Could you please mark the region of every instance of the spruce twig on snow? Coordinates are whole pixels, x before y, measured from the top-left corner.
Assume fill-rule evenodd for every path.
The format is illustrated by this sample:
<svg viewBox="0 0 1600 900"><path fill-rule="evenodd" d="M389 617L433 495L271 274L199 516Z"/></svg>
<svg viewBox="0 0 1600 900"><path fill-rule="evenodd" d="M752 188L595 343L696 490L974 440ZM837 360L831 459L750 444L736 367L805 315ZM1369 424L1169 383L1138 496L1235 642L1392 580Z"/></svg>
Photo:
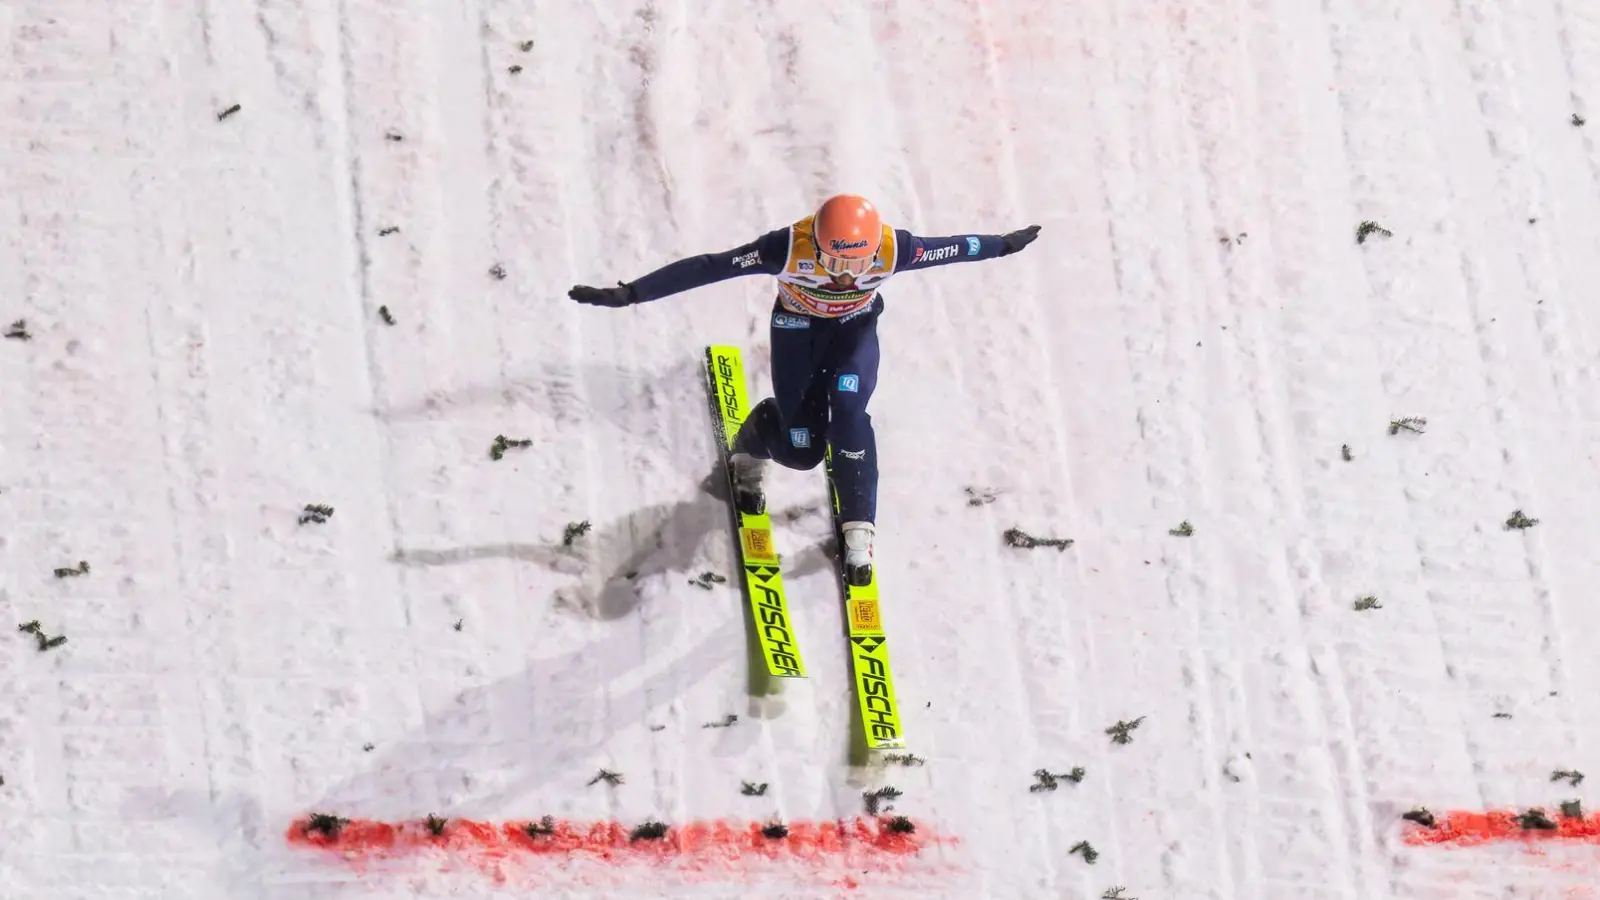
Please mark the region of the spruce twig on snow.
<svg viewBox="0 0 1600 900"><path fill-rule="evenodd" d="M1532 808L1517 817L1518 825L1525 830L1556 830L1560 827L1556 823L1549 819L1542 808Z"/></svg>
<svg viewBox="0 0 1600 900"><path fill-rule="evenodd" d="M882 759L886 765L893 764L909 767L925 765L926 760L913 754L890 753L883 756Z"/></svg>
<svg viewBox="0 0 1600 900"><path fill-rule="evenodd" d="M16 340L27 341L32 339L32 335L28 332L25 319L18 319L10 325L4 335L5 338Z"/></svg>
<svg viewBox="0 0 1600 900"><path fill-rule="evenodd" d="M891 804L887 806L886 801L892 801L903 795L901 791L891 786L886 786L877 790L863 793L866 810L869 814L876 816L882 811L887 811L893 808Z"/></svg>
<svg viewBox="0 0 1600 900"><path fill-rule="evenodd" d="M1042 538L1033 536L1023 531L1019 528L1014 527L1005 531L1003 537L1008 546L1024 549L1033 549L1039 547L1053 547L1062 552L1076 542L1072 539L1056 538Z"/></svg>
<svg viewBox="0 0 1600 900"><path fill-rule="evenodd" d="M1184 520L1176 527L1168 531L1171 536L1188 537L1194 535L1194 528L1189 521Z"/></svg>
<svg viewBox="0 0 1600 900"><path fill-rule="evenodd" d="M1030 786L1030 792L1056 791L1060 781L1068 781L1075 784L1081 783L1087 772L1081 767L1075 767L1066 774L1050 773L1047 769L1041 768L1034 772L1036 783Z"/></svg>
<svg viewBox="0 0 1600 900"><path fill-rule="evenodd" d="M994 503L999 493L990 489L979 488L972 486L965 486L964 491L968 497L967 503L968 507L978 507Z"/></svg>
<svg viewBox="0 0 1600 900"><path fill-rule="evenodd" d="M1126 887L1122 886L1116 886L1106 890L1101 896L1101 900L1138 900L1138 898L1125 896Z"/></svg>
<svg viewBox="0 0 1600 900"><path fill-rule="evenodd" d="M745 796L764 796L768 788L768 783L755 783L746 781L742 783L741 794Z"/></svg>
<svg viewBox="0 0 1600 900"><path fill-rule="evenodd" d="M1418 807L1402 815L1403 820L1410 821L1420 825L1426 828L1435 828L1437 824L1435 817L1429 810L1424 807Z"/></svg>
<svg viewBox="0 0 1600 900"><path fill-rule="evenodd" d="M1141 716L1131 721L1120 721L1104 730L1111 737L1112 742L1118 744L1128 744L1132 742L1131 732L1139 727L1145 717Z"/></svg>
<svg viewBox="0 0 1600 900"><path fill-rule="evenodd" d="M776 822L764 826L761 831L764 837L774 840L782 839L787 837L789 833L789 829L785 824Z"/></svg>
<svg viewBox="0 0 1600 900"><path fill-rule="evenodd" d="M737 714L728 714L720 721L703 723L702 729L717 728L727 728L734 724L739 720Z"/></svg>
<svg viewBox="0 0 1600 900"><path fill-rule="evenodd" d="M624 782L623 776L619 773L609 771L602 768L596 776L587 783L587 786L591 786L602 780L611 785L618 785Z"/></svg>
<svg viewBox="0 0 1600 900"><path fill-rule="evenodd" d="M59 579L73 577L80 577L89 574L90 570L89 564L85 561L80 560L75 567L64 567L53 569L54 576Z"/></svg>
<svg viewBox="0 0 1600 900"><path fill-rule="evenodd" d="M496 436L491 446L490 455L491 459L495 461L502 459L508 449L530 447L532 443L531 439L511 439L502 434Z"/></svg>
<svg viewBox="0 0 1600 900"><path fill-rule="evenodd" d="M1586 123L1586 119L1577 113L1573 113L1569 122L1575 127L1583 127Z"/></svg>
<svg viewBox="0 0 1600 900"><path fill-rule="evenodd" d="M664 838L669 827L660 821L650 820L636 827L630 834L630 841L647 840L658 840Z"/></svg>
<svg viewBox="0 0 1600 900"><path fill-rule="evenodd" d="M303 509L303 513L298 519L298 524L303 525L310 523L323 524L335 513L333 507L321 504L307 504Z"/></svg>
<svg viewBox="0 0 1600 900"><path fill-rule="evenodd" d="M349 819L330 814L312 813L309 817L304 829L306 833L319 833L330 839L336 839L343 828L349 823Z"/></svg>
<svg viewBox="0 0 1600 900"><path fill-rule="evenodd" d="M569 523L565 528L562 541L562 545L566 547L570 547L578 537L583 536L591 530L592 526L588 520L575 523Z"/></svg>
<svg viewBox="0 0 1600 900"><path fill-rule="evenodd" d="M236 103L217 114L217 121L223 121L241 111L242 107L241 104Z"/></svg>
<svg viewBox="0 0 1600 900"><path fill-rule="evenodd" d="M1069 850L1069 854L1074 853L1081 854L1086 862L1092 865L1097 861L1099 854L1088 841L1079 841Z"/></svg>
<svg viewBox="0 0 1600 900"><path fill-rule="evenodd" d="M424 822L431 835L436 837L442 836L448 823L448 819L430 813Z"/></svg>
<svg viewBox="0 0 1600 900"><path fill-rule="evenodd" d="M1552 773L1550 780L1553 782L1563 780L1567 780L1570 786L1576 787L1583 781L1584 777L1582 772L1575 770L1557 770Z"/></svg>
<svg viewBox="0 0 1600 900"><path fill-rule="evenodd" d="M44 633L38 620L32 620L17 626L20 632L31 634L35 637L40 653L57 647L67 642L67 638L63 635L58 635L54 637L49 637Z"/></svg>
<svg viewBox="0 0 1600 900"><path fill-rule="evenodd" d="M886 826L890 832L900 834L907 834L915 832L915 825L907 816L899 815L891 818L886 824Z"/></svg>
<svg viewBox="0 0 1600 900"><path fill-rule="evenodd" d="M1348 462L1353 461L1353 454L1350 445L1346 443L1341 445L1341 456L1342 460Z"/></svg>
<svg viewBox="0 0 1600 900"><path fill-rule="evenodd" d="M547 815L541 818L538 822L529 822L524 827L524 831L530 838L534 838L552 835L554 831L554 820L553 816Z"/></svg>
<svg viewBox="0 0 1600 900"><path fill-rule="evenodd" d="M1427 419L1422 417L1404 417L1396 419L1391 419L1387 430L1390 435L1396 435L1402 430L1420 434L1424 433L1424 429L1427 423Z"/></svg>
<svg viewBox="0 0 1600 900"><path fill-rule="evenodd" d="M378 236L383 237L398 233L401 229L397 226L387 226L378 230Z"/></svg>
<svg viewBox="0 0 1600 900"><path fill-rule="evenodd" d="M389 308L385 305L381 305L378 310L378 314L380 318L386 325L393 326L397 323Z"/></svg>
<svg viewBox="0 0 1600 900"><path fill-rule="evenodd" d="M1386 237L1392 237L1392 232L1373 221L1369 220L1365 220L1359 224L1356 234L1356 240L1358 244L1364 244L1370 235L1376 234Z"/></svg>
<svg viewBox="0 0 1600 900"><path fill-rule="evenodd" d="M1374 595L1369 595L1360 598L1353 602L1353 608L1357 611L1363 611L1383 608L1381 603Z"/></svg>
<svg viewBox="0 0 1600 900"><path fill-rule="evenodd" d="M726 578L712 571L707 571L701 573L697 578L689 580L689 584L695 586L700 587L706 590L712 590L712 585L726 583Z"/></svg>
<svg viewBox="0 0 1600 900"><path fill-rule="evenodd" d="M1504 524L1505 530L1522 530L1533 527L1539 523L1538 519L1529 518L1523 514L1522 510L1517 509L1506 519Z"/></svg>

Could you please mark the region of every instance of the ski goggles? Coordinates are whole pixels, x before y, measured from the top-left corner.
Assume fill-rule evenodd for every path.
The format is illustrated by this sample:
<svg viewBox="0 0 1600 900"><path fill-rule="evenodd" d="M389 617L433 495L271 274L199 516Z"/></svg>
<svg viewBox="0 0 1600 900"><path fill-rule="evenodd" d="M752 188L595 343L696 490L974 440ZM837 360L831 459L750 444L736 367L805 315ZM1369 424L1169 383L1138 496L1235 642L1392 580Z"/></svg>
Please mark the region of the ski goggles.
<svg viewBox="0 0 1600 900"><path fill-rule="evenodd" d="M818 247L817 256L819 265L829 274L836 277L844 275L848 275L859 278L871 270L875 264L877 259L876 254L865 257L846 257L833 255Z"/></svg>

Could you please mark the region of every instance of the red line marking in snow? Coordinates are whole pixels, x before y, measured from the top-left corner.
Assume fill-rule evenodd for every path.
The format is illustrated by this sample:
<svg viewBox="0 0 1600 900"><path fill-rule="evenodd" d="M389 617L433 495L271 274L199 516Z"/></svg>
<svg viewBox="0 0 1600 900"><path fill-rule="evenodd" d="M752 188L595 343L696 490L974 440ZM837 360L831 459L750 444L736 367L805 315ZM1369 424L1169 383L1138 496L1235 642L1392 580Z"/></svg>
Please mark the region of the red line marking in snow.
<svg viewBox="0 0 1600 900"><path fill-rule="evenodd" d="M668 864L681 871L721 870L738 877L745 869L771 862L785 862L817 869L850 869L852 875L891 871L931 846L956 842L919 823L911 834L890 831L887 819L863 818L787 823L787 837L770 839L762 834L763 822L696 821L669 827L663 838L631 840L632 828L615 821L582 822L554 821L551 835L529 836L526 821L491 822L460 819L449 820L440 836L432 835L424 820L390 822L350 819L334 838L306 830L310 819L300 818L291 823L285 838L294 847L328 853L360 867L369 862L439 856L468 863L504 879L508 865L523 863L589 861L613 868Z"/></svg>
<svg viewBox="0 0 1600 900"><path fill-rule="evenodd" d="M1472 812L1468 811L1454 811L1436 818L1437 826L1431 829L1416 825L1408 829L1403 839L1409 845L1426 845L1474 846L1490 843L1559 841L1563 842L1600 844L1600 814L1579 818L1567 818L1547 809L1547 814L1558 827L1554 830L1522 828L1518 822L1518 813L1509 811Z"/></svg>

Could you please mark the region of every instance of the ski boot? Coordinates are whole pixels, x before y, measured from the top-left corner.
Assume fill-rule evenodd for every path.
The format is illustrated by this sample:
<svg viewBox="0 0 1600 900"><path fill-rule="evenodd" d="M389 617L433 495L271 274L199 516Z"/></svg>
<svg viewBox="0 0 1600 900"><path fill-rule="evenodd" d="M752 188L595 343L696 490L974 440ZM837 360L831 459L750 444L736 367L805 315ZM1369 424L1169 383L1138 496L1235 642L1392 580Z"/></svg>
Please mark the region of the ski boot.
<svg viewBox="0 0 1600 900"><path fill-rule="evenodd" d="M758 516L765 513L766 507L763 485L765 470L769 461L737 450L729 455L730 476L733 488L733 503L742 515Z"/></svg>
<svg viewBox="0 0 1600 900"><path fill-rule="evenodd" d="M856 587L865 587L871 584L873 579L873 544L875 528L872 522L847 522L840 525L844 547L843 567L847 583Z"/></svg>

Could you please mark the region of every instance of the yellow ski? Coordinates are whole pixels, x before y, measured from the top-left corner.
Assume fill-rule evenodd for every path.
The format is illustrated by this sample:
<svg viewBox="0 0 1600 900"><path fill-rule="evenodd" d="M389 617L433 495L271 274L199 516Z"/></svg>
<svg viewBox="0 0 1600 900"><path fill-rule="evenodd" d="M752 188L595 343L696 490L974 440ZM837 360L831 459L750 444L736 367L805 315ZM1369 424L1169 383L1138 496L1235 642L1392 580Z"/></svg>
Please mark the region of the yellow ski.
<svg viewBox="0 0 1600 900"><path fill-rule="evenodd" d="M864 587L852 586L843 576L843 540L839 530L839 497L833 481L832 448L830 444L827 459L827 476L835 527L840 549L840 580L844 593L852 669L867 748L873 750L904 749L905 743L899 720L890 667L887 637L882 626L877 577L879 566L872 566L872 581Z"/></svg>
<svg viewBox="0 0 1600 900"><path fill-rule="evenodd" d="M744 515L732 502L733 484L729 476L730 506L737 534L747 596L768 672L774 677L793 678L805 677L804 667L787 610L779 557L768 515ZM728 455L733 441L750 408L740 348L715 344L706 351L707 375L715 429L724 470L728 472Z"/></svg>

